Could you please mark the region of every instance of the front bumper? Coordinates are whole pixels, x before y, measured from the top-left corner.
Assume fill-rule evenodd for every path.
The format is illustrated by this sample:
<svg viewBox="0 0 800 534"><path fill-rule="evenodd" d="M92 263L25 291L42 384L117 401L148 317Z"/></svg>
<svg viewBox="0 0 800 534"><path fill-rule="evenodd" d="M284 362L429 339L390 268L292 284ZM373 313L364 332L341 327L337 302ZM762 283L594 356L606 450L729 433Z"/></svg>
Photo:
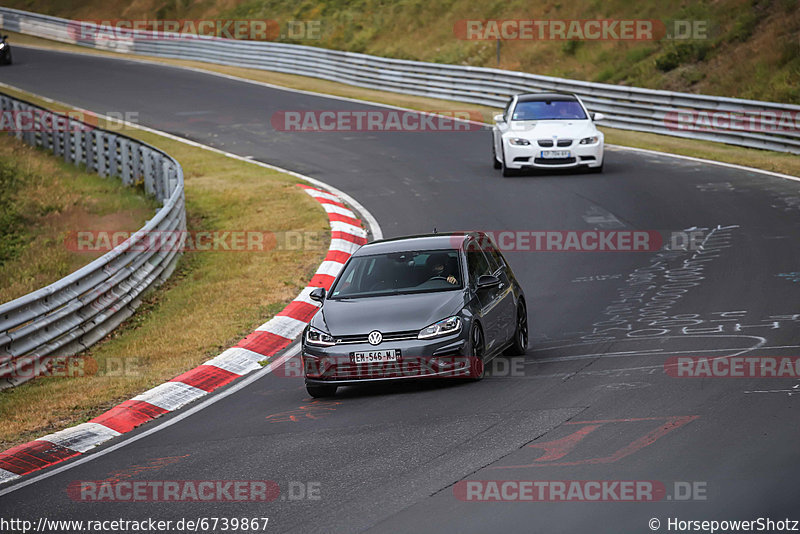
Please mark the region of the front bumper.
<svg viewBox="0 0 800 534"><path fill-rule="evenodd" d="M599 140L596 144L582 145L576 141L569 147L542 147L534 140L531 145L523 146L512 145L504 140L505 160L506 167L510 169L550 169L588 167L598 167L602 165L604 152L604 140ZM541 152L550 150L566 150L570 152L570 158L562 159L549 159L541 158Z"/></svg>
<svg viewBox="0 0 800 534"><path fill-rule="evenodd" d="M307 384L328 385L350 385L377 382L420 379L425 378L468 377L471 363L469 357L465 356L467 345L467 338L463 328L461 333L434 340L411 340L386 342L376 347L366 343L341 344L328 347L318 347L304 344L302 351L303 373ZM393 349L401 351L397 362L367 363L353 364L351 357L352 352L373 351L377 349Z"/></svg>

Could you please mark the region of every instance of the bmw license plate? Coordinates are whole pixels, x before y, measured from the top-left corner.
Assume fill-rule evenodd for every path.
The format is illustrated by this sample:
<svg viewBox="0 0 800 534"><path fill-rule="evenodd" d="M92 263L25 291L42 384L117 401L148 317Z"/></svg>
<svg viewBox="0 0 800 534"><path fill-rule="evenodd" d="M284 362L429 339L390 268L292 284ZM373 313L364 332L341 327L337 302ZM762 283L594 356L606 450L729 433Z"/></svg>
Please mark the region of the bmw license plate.
<svg viewBox="0 0 800 534"><path fill-rule="evenodd" d="M571 157L570 151L566 150L560 151L554 150L552 151L541 151L541 158L548 159L562 159Z"/></svg>
<svg viewBox="0 0 800 534"><path fill-rule="evenodd" d="M368 363L393 362L398 361L399 351L395 349L383 349L381 350L359 352L355 352L351 353L351 359L354 364Z"/></svg>

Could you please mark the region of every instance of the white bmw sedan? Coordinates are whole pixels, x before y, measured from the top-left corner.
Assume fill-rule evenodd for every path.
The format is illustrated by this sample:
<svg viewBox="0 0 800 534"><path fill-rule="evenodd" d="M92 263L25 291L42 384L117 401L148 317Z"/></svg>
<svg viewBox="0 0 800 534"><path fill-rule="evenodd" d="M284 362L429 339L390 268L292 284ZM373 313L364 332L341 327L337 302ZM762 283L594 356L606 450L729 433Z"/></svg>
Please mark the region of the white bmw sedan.
<svg viewBox="0 0 800 534"><path fill-rule="evenodd" d="M596 127L594 122L603 119L602 113L590 113L579 98L573 94L550 93L513 95L502 113L494 117L493 136L493 161L495 169L502 169L503 176L511 176L522 169L562 169L583 167L595 172L603 172L604 136Z"/></svg>

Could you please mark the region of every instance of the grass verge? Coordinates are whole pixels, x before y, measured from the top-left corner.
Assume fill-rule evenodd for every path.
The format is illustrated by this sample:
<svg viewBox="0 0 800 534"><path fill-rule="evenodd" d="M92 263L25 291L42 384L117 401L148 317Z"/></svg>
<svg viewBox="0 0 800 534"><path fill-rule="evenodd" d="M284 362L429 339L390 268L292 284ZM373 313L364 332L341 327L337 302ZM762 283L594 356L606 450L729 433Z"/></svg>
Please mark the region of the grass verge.
<svg viewBox="0 0 800 534"><path fill-rule="evenodd" d="M297 186L298 180L287 175L136 129L128 129L122 132L156 146L176 158L184 167L189 230L247 230L275 232L313 232L324 237L317 240L319 246L291 249L277 248L264 252L188 252L183 255L175 272L165 285L149 293L137 313L103 341L84 353L84 358L89 358L85 376L41 378L0 393L0 450L89 419L122 401L194 367L235 343L284 307L307 283L327 251L328 222L323 209ZM7 93L56 110L65 110L26 93L3 89Z"/></svg>
<svg viewBox="0 0 800 534"><path fill-rule="evenodd" d="M417 96L367 89L314 78L254 69L218 65L202 62L143 56L135 56L162 63L200 69L284 87L362 100L424 111L468 111L480 113L486 123L491 123L492 116L501 110L490 107ZM676 137L602 127L607 143L666 152L753 167L800 177L800 158L793 154L752 149L707 141L692 140ZM66 43L61 43L14 33L12 43L24 44L66 51L130 58L130 55L90 49Z"/></svg>
<svg viewBox="0 0 800 534"><path fill-rule="evenodd" d="M41 149L34 148L10 136L3 135L3 142L0 146L0 203L2 210L0 229L0 302L7 302L54 282L88 263L100 255L70 251L64 242L70 230L134 231L144 225L158 207L157 201L123 185L120 180L104 178L67 163Z"/></svg>

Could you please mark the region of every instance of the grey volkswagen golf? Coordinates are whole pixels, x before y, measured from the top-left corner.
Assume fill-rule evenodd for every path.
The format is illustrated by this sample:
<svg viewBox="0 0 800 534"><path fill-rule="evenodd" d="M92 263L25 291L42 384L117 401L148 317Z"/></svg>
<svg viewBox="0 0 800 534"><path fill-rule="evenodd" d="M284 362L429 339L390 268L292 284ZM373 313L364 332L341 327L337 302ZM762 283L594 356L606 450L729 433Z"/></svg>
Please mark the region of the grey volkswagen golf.
<svg viewBox="0 0 800 534"><path fill-rule="evenodd" d="M510 267L489 236L479 231L405 237L376 241L362 246L346 263L327 293L324 288L315 289L310 296L323 304L303 333L302 354L305 381L308 392L314 397L333 396L339 387L373 382L444 377L457 377L478 380L484 376L485 364L502 352L524 354L528 338L527 314L524 294Z"/></svg>

